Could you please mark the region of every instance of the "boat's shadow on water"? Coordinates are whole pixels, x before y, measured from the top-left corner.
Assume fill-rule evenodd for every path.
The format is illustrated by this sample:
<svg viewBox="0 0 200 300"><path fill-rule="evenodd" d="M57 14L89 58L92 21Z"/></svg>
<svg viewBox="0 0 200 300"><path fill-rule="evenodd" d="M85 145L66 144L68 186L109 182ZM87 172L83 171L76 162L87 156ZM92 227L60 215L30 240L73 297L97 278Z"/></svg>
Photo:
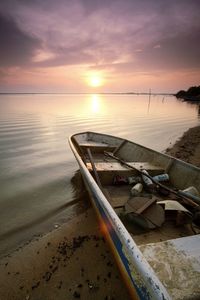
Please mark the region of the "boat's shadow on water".
<svg viewBox="0 0 200 300"><path fill-rule="evenodd" d="M11 229L7 231L0 235L0 239L2 243L9 244L9 241L13 240L18 240L18 236L22 236L21 242L17 241L15 246L11 246L12 250L16 249L20 244L25 244L27 240L29 242L36 237L41 236L47 232L52 231L52 222L54 223L53 229L59 227L63 223L67 222L73 217L82 213L91 205L89 201L89 197L87 192L84 186L82 178L79 170L77 170L71 179L72 191L72 195L71 199L67 198L67 202L43 214L39 217L29 222ZM56 223L52 220L50 228L48 225L47 226L45 231L39 234L37 233L34 234L33 228L36 228L42 224L49 224L50 219L54 220L57 215L64 214L67 216L60 222ZM5 250L0 251L0 256L5 255ZM30 239L30 233L27 239L27 232L32 232L32 236ZM35 232L38 232L37 229Z"/></svg>
<svg viewBox="0 0 200 300"><path fill-rule="evenodd" d="M18 232L22 232L23 230L27 230L31 228L52 218L53 217L69 208L73 207L74 212L78 214L79 214L85 210L90 206L89 197L87 192L84 186L82 178L79 170L75 172L75 173L71 180L71 182L73 189L74 196L73 196L72 200L71 200L64 204L59 206L54 209L31 222L23 225L11 230L6 232L6 233L1 235L2 239L10 237L13 235L17 234Z"/></svg>
<svg viewBox="0 0 200 300"><path fill-rule="evenodd" d="M71 183L73 188L74 199L68 203L67 202L67 206L75 204L75 203L77 204L75 208L76 208L77 215L78 214L82 212L91 206L91 205L88 192L87 191L84 184L80 170L77 170L71 179Z"/></svg>
<svg viewBox="0 0 200 300"><path fill-rule="evenodd" d="M89 205L89 202L83 203L81 201L84 197L82 194L81 198L76 198L67 203L62 205L51 211L46 214L43 215L32 222L29 223L21 226L19 226L16 228L6 232L6 233L1 235L1 239L7 238L18 233L33 227L38 224L42 223L58 214L66 209L75 205L77 205L75 208L78 214L85 210ZM88 197L87 194L86 197Z"/></svg>

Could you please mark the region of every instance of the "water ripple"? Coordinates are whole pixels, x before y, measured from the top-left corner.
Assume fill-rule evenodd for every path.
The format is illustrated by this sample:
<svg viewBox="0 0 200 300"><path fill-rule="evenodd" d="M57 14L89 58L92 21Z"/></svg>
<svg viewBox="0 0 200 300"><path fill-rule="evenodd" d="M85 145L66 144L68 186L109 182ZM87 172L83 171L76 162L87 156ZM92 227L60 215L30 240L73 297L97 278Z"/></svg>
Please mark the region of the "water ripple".
<svg viewBox="0 0 200 300"><path fill-rule="evenodd" d="M89 95L15 95L5 96L1 95L0 130L0 187L1 191L0 200L0 233L3 238L0 248L0 254L15 244L25 240L39 231L45 231L47 224L59 223L68 216L73 214L71 209L65 208L65 204L74 199L77 186L74 190L71 180L78 167L66 139L72 134L82 131L97 131L126 138L157 150L162 151L177 139L187 129L199 123L198 112L195 106L189 106L170 96L163 101L163 96L152 97L150 104L147 96L103 95L96 95L94 99Z"/></svg>

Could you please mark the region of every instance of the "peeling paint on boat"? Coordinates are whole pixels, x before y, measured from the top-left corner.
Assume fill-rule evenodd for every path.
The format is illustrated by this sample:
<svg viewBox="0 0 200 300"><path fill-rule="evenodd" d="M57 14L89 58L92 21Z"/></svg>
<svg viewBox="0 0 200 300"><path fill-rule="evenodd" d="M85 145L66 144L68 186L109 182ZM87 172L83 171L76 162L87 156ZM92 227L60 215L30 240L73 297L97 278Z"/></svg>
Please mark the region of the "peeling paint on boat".
<svg viewBox="0 0 200 300"><path fill-rule="evenodd" d="M142 245L141 244L140 249L147 260L156 272L156 273L159 278L164 284L170 292L173 299L183 299L182 288L188 292L184 294L184 299L198 299L200 292L200 288L199 284L200 280L200 255L199 251L200 241L200 235L190 237L182 238L158 243L154 244Z"/></svg>

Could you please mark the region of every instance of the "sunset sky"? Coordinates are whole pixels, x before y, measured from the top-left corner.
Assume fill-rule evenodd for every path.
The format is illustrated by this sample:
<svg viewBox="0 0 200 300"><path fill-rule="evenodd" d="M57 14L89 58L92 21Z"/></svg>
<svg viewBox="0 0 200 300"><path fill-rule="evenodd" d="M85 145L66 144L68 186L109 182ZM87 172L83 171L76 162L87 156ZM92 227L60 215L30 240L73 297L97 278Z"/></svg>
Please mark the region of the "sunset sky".
<svg viewBox="0 0 200 300"><path fill-rule="evenodd" d="M175 92L193 85L199 85L200 71L200 1L195 0L57 0L0 0L0 92L132 92L148 92L150 87L154 92Z"/></svg>

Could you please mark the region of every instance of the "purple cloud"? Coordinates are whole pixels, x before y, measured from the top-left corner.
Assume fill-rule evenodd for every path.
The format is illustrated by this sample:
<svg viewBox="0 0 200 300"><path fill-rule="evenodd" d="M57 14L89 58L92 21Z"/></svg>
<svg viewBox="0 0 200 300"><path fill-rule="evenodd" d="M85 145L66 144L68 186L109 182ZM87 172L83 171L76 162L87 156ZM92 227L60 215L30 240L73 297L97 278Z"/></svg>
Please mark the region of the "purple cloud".
<svg viewBox="0 0 200 300"><path fill-rule="evenodd" d="M8 65L28 65L34 67L53 67L67 65L87 64L91 67L117 69L123 70L128 69L141 70L185 68L199 68L199 62L200 40L199 11L200 5L198 1L176 0L161 1L151 0L119 0L106 1L92 0L67 1L61 0L56 1L52 0L37 1L25 0L8 0L1 3L0 11L4 16L1 33L1 43L3 47L1 64ZM44 54L44 59L37 59L37 54L41 50Z"/></svg>
<svg viewBox="0 0 200 300"><path fill-rule="evenodd" d="M28 33L22 31L15 22L11 19L0 14L0 45L1 43L0 50L0 66L3 67L25 65L30 62L31 59L34 54L34 51L40 47L40 43L39 39L27 34Z"/></svg>

